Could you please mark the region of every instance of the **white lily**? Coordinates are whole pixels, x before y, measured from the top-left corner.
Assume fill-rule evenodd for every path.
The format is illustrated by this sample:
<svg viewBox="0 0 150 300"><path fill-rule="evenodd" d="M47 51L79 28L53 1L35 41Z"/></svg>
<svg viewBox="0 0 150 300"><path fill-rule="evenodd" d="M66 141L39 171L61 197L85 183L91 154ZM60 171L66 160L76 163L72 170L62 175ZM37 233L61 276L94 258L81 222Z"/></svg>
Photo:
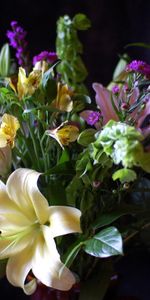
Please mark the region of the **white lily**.
<svg viewBox="0 0 150 300"><path fill-rule="evenodd" d="M6 185L0 180L0 229L1 233L0 238L0 259L8 258L6 269L7 278L11 284L22 288L27 295L32 294L36 288L36 278L48 286L62 290L69 290L75 282L75 279L72 273L62 263L54 241L55 237L70 233L81 232L80 225L80 219L81 213L79 209L63 206L49 206L47 200L38 189L37 182L40 173L29 169L16 169L9 177ZM28 274L31 270L35 277L37 277L28 283L25 282Z"/></svg>

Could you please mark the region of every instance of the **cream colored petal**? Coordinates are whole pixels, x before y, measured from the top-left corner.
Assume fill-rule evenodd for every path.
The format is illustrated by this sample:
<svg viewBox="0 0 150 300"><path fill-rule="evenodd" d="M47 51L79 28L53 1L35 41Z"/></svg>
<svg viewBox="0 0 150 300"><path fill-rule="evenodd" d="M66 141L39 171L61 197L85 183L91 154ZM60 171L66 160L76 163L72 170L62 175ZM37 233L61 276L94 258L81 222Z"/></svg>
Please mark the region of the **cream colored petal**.
<svg viewBox="0 0 150 300"><path fill-rule="evenodd" d="M28 248L25 249L25 250L15 256L11 257L8 261L6 269L6 273L8 281L13 285L19 287L21 287L27 295L29 295L33 293L36 289L37 284L36 283L36 279L34 279L25 285L25 281L28 274L32 267L32 256L33 254L32 249Z"/></svg>
<svg viewBox="0 0 150 300"><path fill-rule="evenodd" d="M6 184L7 191L9 196L17 205L20 209L32 222L37 220L38 218L39 223L44 224L48 219L48 203L46 199L41 193L38 188L37 183L37 181L40 175L41 174L33 170L27 169L16 169L10 176Z"/></svg>
<svg viewBox="0 0 150 300"><path fill-rule="evenodd" d="M26 218L26 217L17 206L9 197L6 191L6 187L4 183L1 180L0 183L0 231L2 232L3 236L4 234L9 235L16 233L17 233L25 228L31 224L30 220Z"/></svg>
<svg viewBox="0 0 150 300"><path fill-rule="evenodd" d="M42 226L42 229L44 237L39 237L36 247L36 250L35 255L33 261L32 269L33 273L41 282L47 286L57 289L62 290L69 290L75 282L75 279L72 273L64 266L60 260L59 255L56 248L54 240L52 238L50 228L47 226Z"/></svg>
<svg viewBox="0 0 150 300"><path fill-rule="evenodd" d="M30 220L27 219L25 215L24 215L20 212L16 210L12 209L8 206L9 207L4 206L4 209L2 212L3 207L0 207L0 231L2 232L2 236L8 236L16 234L22 231L27 229L28 227L32 225L30 221Z"/></svg>
<svg viewBox="0 0 150 300"><path fill-rule="evenodd" d="M33 232L29 231L30 232L21 232L16 235L13 235L9 237L3 237L1 234L0 239L0 259L2 259L7 258L19 253L30 245L30 248L34 243L35 238Z"/></svg>
<svg viewBox="0 0 150 300"><path fill-rule="evenodd" d="M7 136L3 133L1 129L0 130L0 148L3 148L7 146Z"/></svg>
<svg viewBox="0 0 150 300"><path fill-rule="evenodd" d="M55 237L70 233L79 232L80 234L81 230L80 225L80 221L81 211L77 209L72 207L60 206L51 206L49 209L49 215L50 227L53 237Z"/></svg>

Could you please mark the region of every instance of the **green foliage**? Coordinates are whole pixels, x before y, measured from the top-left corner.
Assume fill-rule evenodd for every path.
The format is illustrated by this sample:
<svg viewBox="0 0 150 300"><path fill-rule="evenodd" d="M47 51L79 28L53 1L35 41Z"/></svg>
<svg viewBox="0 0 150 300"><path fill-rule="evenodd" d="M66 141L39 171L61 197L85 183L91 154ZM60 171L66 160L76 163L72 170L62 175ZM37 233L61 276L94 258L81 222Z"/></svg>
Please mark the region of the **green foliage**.
<svg viewBox="0 0 150 300"><path fill-rule="evenodd" d="M102 155L103 152L113 160L114 164L118 165L121 163L126 168L131 168L135 166L139 166L148 172L150 171L149 166L150 154L145 152L143 147L142 142L144 138L140 132L136 130L133 126L130 126L125 123L117 122L111 120L106 124L104 128L97 137L97 141L93 143L93 150L92 155L95 160L98 158L96 156L98 151Z"/></svg>
<svg viewBox="0 0 150 300"><path fill-rule="evenodd" d="M63 80L77 92L85 93L86 95L87 90L83 83L87 76L87 71L85 66L80 55L82 54L83 48L81 43L78 37L77 30L87 30L90 26L90 22L88 18L83 14L78 14L71 20L69 16L65 15L64 17L60 17L57 23L57 32L56 47L56 51L61 62L57 69L61 75Z"/></svg>
<svg viewBox="0 0 150 300"><path fill-rule="evenodd" d="M10 71L10 49L8 44L6 44L1 48L0 55L0 76L5 77L7 77L9 75Z"/></svg>
<svg viewBox="0 0 150 300"><path fill-rule="evenodd" d="M81 132L81 133L78 138L78 143L82 145L83 146L87 146L91 143L95 141L95 136L96 130L91 128L92 129L87 129Z"/></svg>
<svg viewBox="0 0 150 300"><path fill-rule="evenodd" d="M104 229L98 233L92 238L86 241L84 249L87 253L96 257L108 257L114 255L118 255L123 253L122 246L122 240L121 235L118 230L114 227L109 227L105 229Z"/></svg>
<svg viewBox="0 0 150 300"><path fill-rule="evenodd" d="M122 182L120 183L130 182L136 180L137 176L135 172L133 170L122 168L124 169L120 169L115 172L112 177L114 181L115 180L119 179Z"/></svg>

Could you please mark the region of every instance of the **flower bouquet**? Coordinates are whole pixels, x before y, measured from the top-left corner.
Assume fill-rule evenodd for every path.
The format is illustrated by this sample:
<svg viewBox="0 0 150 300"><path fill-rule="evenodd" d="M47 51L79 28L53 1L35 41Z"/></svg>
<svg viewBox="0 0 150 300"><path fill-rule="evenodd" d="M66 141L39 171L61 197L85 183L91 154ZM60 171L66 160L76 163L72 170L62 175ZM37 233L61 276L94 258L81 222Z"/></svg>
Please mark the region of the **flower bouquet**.
<svg viewBox="0 0 150 300"><path fill-rule="evenodd" d="M60 17L57 24L56 52L44 51L31 59L24 29L15 21L11 22L11 29L6 33L10 43L2 46L0 54L0 156L0 268L1 278L5 273L8 280L12 285L22 288L27 295L31 295L32 299L45 299L42 294L49 289L50 299L75 299L86 300L91 299L98 300L103 299L114 273L114 265L126 250L126 244L129 240L133 236L148 223L149 215L149 206L148 199L150 188L150 125L150 65L142 61L131 61L127 55L122 56L114 72L112 81L107 88L98 83L92 83L96 98L92 100L84 83L87 76L87 71L81 56L83 48L78 36L78 31L90 28L90 20L84 14L76 14L72 20L69 16ZM9 55L15 51L16 57Z"/></svg>

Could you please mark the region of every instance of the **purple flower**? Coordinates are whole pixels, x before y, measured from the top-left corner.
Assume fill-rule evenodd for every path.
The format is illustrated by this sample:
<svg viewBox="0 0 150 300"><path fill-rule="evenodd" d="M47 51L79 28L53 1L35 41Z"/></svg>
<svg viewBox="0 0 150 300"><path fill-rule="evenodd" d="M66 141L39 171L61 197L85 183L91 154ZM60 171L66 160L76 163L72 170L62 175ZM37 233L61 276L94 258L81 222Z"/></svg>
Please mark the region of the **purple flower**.
<svg viewBox="0 0 150 300"><path fill-rule="evenodd" d="M15 49L16 49L16 57L18 61L18 64L26 68L29 66L29 54L27 50L27 43L25 39L27 32L20 26L19 26L17 21L12 21L11 23L12 31L8 30L6 34L9 40L11 46Z"/></svg>
<svg viewBox="0 0 150 300"><path fill-rule="evenodd" d="M128 72L133 71L138 72L148 77L150 77L150 65L142 61L138 60L133 60L131 63L126 66L126 71Z"/></svg>
<svg viewBox="0 0 150 300"><path fill-rule="evenodd" d="M92 126L99 121L101 114L100 112L90 110L87 110L83 111L81 114L80 112L80 117L82 117L87 123L88 124Z"/></svg>
<svg viewBox="0 0 150 300"><path fill-rule="evenodd" d="M116 85L112 87L112 93L114 94L118 94L120 90L120 89L118 85Z"/></svg>
<svg viewBox="0 0 150 300"><path fill-rule="evenodd" d="M58 59L56 58L58 58L56 53L54 52L42 51L41 53L33 57L33 65L37 64L35 63L43 60L45 60L49 63L51 64L52 63Z"/></svg>

